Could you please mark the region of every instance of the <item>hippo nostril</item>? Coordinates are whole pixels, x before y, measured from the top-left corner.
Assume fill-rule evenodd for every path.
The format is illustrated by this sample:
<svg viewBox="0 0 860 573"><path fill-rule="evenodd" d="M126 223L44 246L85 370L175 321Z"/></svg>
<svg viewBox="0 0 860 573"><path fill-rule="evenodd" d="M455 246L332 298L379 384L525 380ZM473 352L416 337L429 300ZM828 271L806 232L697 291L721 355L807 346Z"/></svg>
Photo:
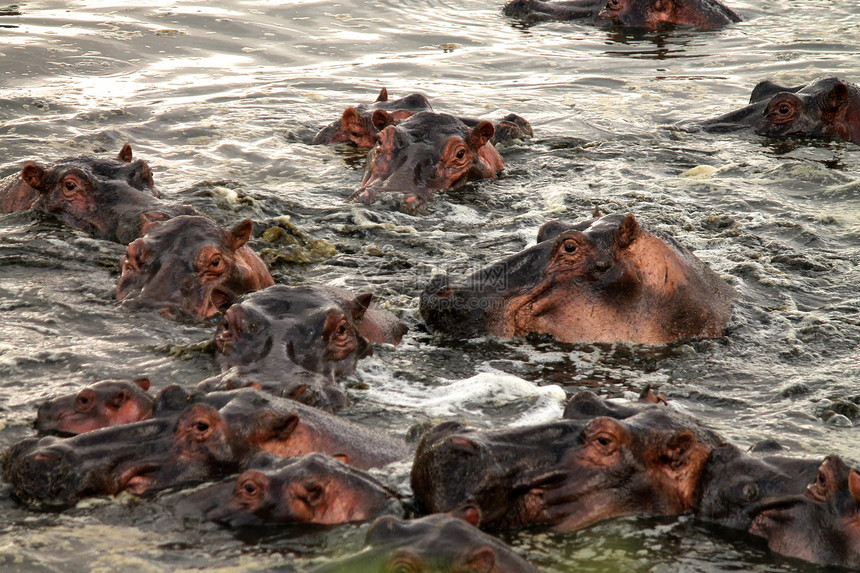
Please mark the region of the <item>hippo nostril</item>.
<svg viewBox="0 0 860 573"><path fill-rule="evenodd" d="M450 288L444 287L446 288L439 289L435 294L435 296L442 298L446 298L451 296L453 294L453 290Z"/></svg>

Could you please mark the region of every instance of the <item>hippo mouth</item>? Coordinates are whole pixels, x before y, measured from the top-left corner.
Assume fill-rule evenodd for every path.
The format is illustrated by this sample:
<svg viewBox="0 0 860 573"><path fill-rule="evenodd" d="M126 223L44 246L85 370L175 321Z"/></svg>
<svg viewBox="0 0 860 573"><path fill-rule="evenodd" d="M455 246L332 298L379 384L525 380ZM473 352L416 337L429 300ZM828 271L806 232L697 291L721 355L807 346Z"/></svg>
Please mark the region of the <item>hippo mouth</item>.
<svg viewBox="0 0 860 573"><path fill-rule="evenodd" d="M156 486L156 474L161 467L153 463L144 463L146 464L137 465L121 473L118 482L118 488L116 494L125 491L131 494L140 496L148 492Z"/></svg>
<svg viewBox="0 0 860 573"><path fill-rule="evenodd" d="M748 530L751 534L766 538L773 527L791 522L795 519L791 511L810 500L801 495L788 497L767 501L757 504L747 512L752 519Z"/></svg>

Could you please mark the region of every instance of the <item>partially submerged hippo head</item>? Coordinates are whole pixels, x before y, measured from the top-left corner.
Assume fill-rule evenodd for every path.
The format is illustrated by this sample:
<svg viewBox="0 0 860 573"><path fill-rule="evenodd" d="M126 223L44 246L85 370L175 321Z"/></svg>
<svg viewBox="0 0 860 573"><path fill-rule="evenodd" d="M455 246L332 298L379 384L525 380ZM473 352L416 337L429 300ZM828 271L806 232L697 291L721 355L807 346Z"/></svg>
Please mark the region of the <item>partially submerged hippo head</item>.
<svg viewBox="0 0 860 573"><path fill-rule="evenodd" d="M420 519L404 520L390 516L380 517L368 530L366 538L367 549L358 555L341 560L337 563L317 568L315 573L355 572L390 572L395 571L469 573L537 573L538 570L497 539L481 532L465 520L448 515L431 515Z"/></svg>
<svg viewBox="0 0 860 573"><path fill-rule="evenodd" d="M482 527L504 528L543 523L564 531L575 530L608 517L630 514L677 514L692 508L699 475L712 449L723 441L695 421L658 406L646 405L628 410L607 408L603 416L589 416L585 410L567 413L568 419L552 423L505 430L477 431L447 422L430 431L418 446L412 472L412 486L416 496L429 512L448 511L471 503L480 509Z"/></svg>
<svg viewBox="0 0 860 573"><path fill-rule="evenodd" d="M315 453L285 461L260 454L252 459L248 469L238 477L231 497L207 513L207 518L235 527L281 523L299 523L334 524L369 520L384 511L394 496L393 492L366 472L353 468L340 460L323 454Z"/></svg>
<svg viewBox="0 0 860 573"><path fill-rule="evenodd" d="M838 456L832 455L827 457L821 465L816 477L803 494L775 497L764 500L756 509L749 532L766 539L770 549L784 555L822 564L856 568L860 567L860 471L850 467Z"/></svg>
<svg viewBox="0 0 860 573"><path fill-rule="evenodd" d="M89 155L65 159L46 167L33 163L25 164L18 178L11 178L0 187L0 211L13 211L36 208L55 215L69 226L86 231L96 237L123 243L127 243L142 235L155 223L182 213L195 213L191 207L166 205L158 201L150 167L143 159L133 160L131 148L127 143L115 158L102 158Z"/></svg>
<svg viewBox="0 0 860 573"><path fill-rule="evenodd" d="M375 102L346 108L341 117L319 131L311 144L327 144L345 142L350 142L359 147L372 147L376 144L378 132L390 125L394 125L421 111L432 111L432 107L426 97L419 93L413 93L403 98L389 101L387 90L383 87Z"/></svg>
<svg viewBox="0 0 860 573"><path fill-rule="evenodd" d="M462 186L466 182L484 178L495 178L504 167L502 159L489 141L495 135L492 123L483 120L472 128L452 115L429 112L420 112L397 125L388 126L378 134L378 142L368 155L360 189L352 196L355 200L372 203L381 192L403 193L402 206L407 212L421 212L435 193Z"/></svg>
<svg viewBox="0 0 860 573"><path fill-rule="evenodd" d="M110 426L142 421L152 417L155 406L155 398L148 393L150 382L146 377L130 381L121 381L109 380L93 383L75 393L58 397L39 405L35 427L40 434L78 434Z"/></svg>
<svg viewBox="0 0 860 573"><path fill-rule="evenodd" d="M216 314L223 298L233 299L244 293L275 284L270 273L258 255L245 245L252 233L252 222L246 219L231 229L223 229L207 218L200 216L180 216L155 226L146 236L130 243L120 263L122 273L117 286L116 299L124 301L123 307L153 309L178 317L207 318Z"/></svg>
<svg viewBox="0 0 860 573"><path fill-rule="evenodd" d="M256 365L263 368L265 361L274 361L282 369L298 367L330 377L332 381L339 376L353 373L358 360L372 354L372 346L359 332L357 325L367 311L372 295L367 293L358 296L336 297L325 287L275 285L260 291L245 295L227 310L215 334L216 359L223 370L238 365Z"/></svg>
<svg viewBox="0 0 860 573"><path fill-rule="evenodd" d="M66 506L88 496L115 495L123 491L139 494L188 483L223 477L238 470L242 461L249 455L249 446L240 439L213 407L205 404L194 404L178 416L154 418L150 420L101 429L68 438L48 437L25 440L10 449L3 463L3 478L12 485L16 496L24 501Z"/></svg>
<svg viewBox="0 0 860 573"><path fill-rule="evenodd" d="M691 26L703 30L709 30L721 28L731 23L742 21L741 17L717 0L608 0L604 8L597 15L596 24L608 24L633 28L656 30L666 25Z"/></svg>
<svg viewBox="0 0 860 573"><path fill-rule="evenodd" d="M642 228L633 215L612 214L573 225L551 222L543 226L538 235L538 244L468 276L453 279L447 276L435 276L421 295L419 311L430 329L454 337L489 335L515 337L534 332L549 334L565 342L592 341L626 341L650 344L663 343L685 337L721 337L729 317L734 290L704 264L673 241L661 239Z"/></svg>
<svg viewBox="0 0 860 573"><path fill-rule="evenodd" d="M710 131L723 131L750 128L757 134L778 137L795 135L817 137L834 137L860 144L860 90L857 86L834 77L821 78L802 86L786 87L767 81L760 82L753 91L749 105L741 109L704 122L703 127Z"/></svg>

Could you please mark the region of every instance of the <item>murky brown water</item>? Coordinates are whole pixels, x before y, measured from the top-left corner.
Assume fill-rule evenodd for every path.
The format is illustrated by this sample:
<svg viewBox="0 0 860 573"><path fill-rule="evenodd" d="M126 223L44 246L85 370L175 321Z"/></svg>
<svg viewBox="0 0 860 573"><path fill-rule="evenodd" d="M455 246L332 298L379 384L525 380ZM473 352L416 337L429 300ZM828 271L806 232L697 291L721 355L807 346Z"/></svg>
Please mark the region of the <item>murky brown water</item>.
<svg viewBox="0 0 860 573"><path fill-rule="evenodd" d="M381 349L358 369L347 416L404 435L413 424L459 418L487 427L557 418L565 395L586 387L608 396L626 395L650 383L740 445L775 436L797 453L822 457L832 451L858 462L860 339L860 146L836 142L777 142L746 134L706 134L686 129L691 123L741 106L756 81L767 78L794 85L827 73L860 82L860 3L823 0L732 1L746 21L722 31L623 35L566 22L524 28L501 14L502 1L151 1L142 6L94 1L19 3L19 15L0 16L0 177L16 172L25 162L92 152L116 152L126 141L154 167L156 183L167 196L190 203L222 223L254 218L258 233L286 215L308 238L337 249L331 258L308 264L277 263L272 270L279 283L319 282L371 289L413 327L400 349ZM551 218L579 219L597 205L607 212L628 211L694 250L741 292L726 339L657 347L565 345L540 341L439 341L422 332L416 296L434 270L468 271L532 243L539 225ZM48 396L100 378L150 376L156 388L175 382L191 386L215 370L208 357L191 351L178 358L170 349L206 340L214 328L119 312L112 298L122 246L92 239L33 213L0 216L0 449L30 434L35 405ZM181 491L138 503L130 498L90 501L60 514L32 512L10 501L5 484L0 492L0 569L14 571L298 570L360 548L365 525L316 530L277 529L240 535L184 516L176 508ZM404 215L387 200L367 208L345 201L361 179L362 157L344 148L310 147L304 142L348 105L371 101L383 85L393 97L421 90L439 111L492 118L514 111L532 120L537 138L503 150L509 167L501 179L475 184L437 200L426 217ZM617 519L568 536L524 530L505 539L547 571L790 571L798 568L747 537L682 519ZM391 484L408 488L408 463L379 472ZM289 250L257 239L253 247Z"/></svg>

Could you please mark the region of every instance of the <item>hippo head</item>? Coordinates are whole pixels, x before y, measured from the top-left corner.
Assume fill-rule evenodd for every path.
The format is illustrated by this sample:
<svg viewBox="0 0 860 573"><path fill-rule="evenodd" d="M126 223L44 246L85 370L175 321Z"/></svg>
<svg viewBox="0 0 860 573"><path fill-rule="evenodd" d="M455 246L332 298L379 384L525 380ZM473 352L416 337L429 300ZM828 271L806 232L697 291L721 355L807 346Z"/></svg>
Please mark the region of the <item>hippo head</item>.
<svg viewBox="0 0 860 573"><path fill-rule="evenodd" d="M816 79L809 84L793 87L781 86L769 81L760 82L753 90L749 105L736 111L703 122L702 126L708 131L723 131L750 128L757 134L775 137L782 137L795 135L817 137L835 137L860 143L860 93L855 86L842 81L835 77Z"/></svg>
<svg viewBox="0 0 860 573"><path fill-rule="evenodd" d="M820 465L817 476L802 495L791 495L766 499L749 513L754 516L749 530L752 534L764 537L772 550L785 555L823 564L855 568L860 567L860 472L846 465L840 457L831 454Z"/></svg>
<svg viewBox="0 0 860 573"><path fill-rule="evenodd" d="M369 528L366 538L367 548L359 554L319 569L317 573L327 573L361 571L381 571L475 573L538 573L536 569L499 540L482 532L466 520L449 515L439 514L416 519L405 520L390 516L379 517Z"/></svg>
<svg viewBox="0 0 860 573"><path fill-rule="evenodd" d="M132 381L100 381L87 386L76 393L55 398L39 405L35 427L40 434L78 434L110 426L130 423L152 418L156 398L147 393L151 383L146 377Z"/></svg>
<svg viewBox="0 0 860 573"><path fill-rule="evenodd" d="M394 125L421 111L433 111L426 97L419 93L413 93L401 99L389 101L387 90L383 87L377 99L373 104L350 107L345 109L340 119L322 129L313 140L312 144L350 142L359 147L371 148L376 144L379 131L390 125Z"/></svg>
<svg viewBox="0 0 860 573"><path fill-rule="evenodd" d="M519 527L531 524L551 524L560 530L574 530L608 517L633 513L676 514L691 508L701 471L712 449L722 442L720 438L691 419L654 405L615 409L608 404L599 409L602 415L588 417L587 412L599 399L580 400L567 415L570 419L535 426L487 431L470 430L451 422L439 425L426 435L418 446L412 472L412 489L429 512L449 511L470 504L480 509L482 528Z"/></svg>
<svg viewBox="0 0 860 573"><path fill-rule="evenodd" d="M257 365L262 367L265 361L274 361L283 369L300 368L325 375L333 381L336 377L353 373L358 360L372 354L372 347L359 332L356 323L363 317L373 296L369 293L357 296L344 297L323 288L305 286L293 287L276 285L260 291L245 295L227 310L215 336L217 359L223 370L238 365Z"/></svg>
<svg viewBox="0 0 860 573"><path fill-rule="evenodd" d="M5 458L3 469L4 479L13 486L15 494L23 500L55 505L66 505L88 496L115 495L123 491L140 494L182 484L221 477L238 470L240 461L248 457L247 445L239 439L214 408L205 404L193 404L177 417L165 417L101 429L67 438L49 436L36 440L26 440L12 447Z"/></svg>
<svg viewBox="0 0 860 573"><path fill-rule="evenodd" d="M207 218L200 216L180 216L155 226L147 235L130 243L120 263L122 273L117 286L116 299L124 301L123 307L155 309L175 317L207 318L216 314L224 298L233 299L244 293L275 284L267 268L255 253L245 246L252 233L252 222L246 219L231 229L223 229Z"/></svg>
<svg viewBox="0 0 860 573"><path fill-rule="evenodd" d="M493 528L519 527L536 521L541 509L538 492L533 488L534 476L542 476L542 469L555 463L560 453L574 444L583 424L576 421L563 421L554 423L503 430L480 431L455 422L445 422L428 431L422 438L417 449L411 475L412 489L426 510L431 513L451 511L469 504L479 507L482 514L482 526Z"/></svg>
<svg viewBox="0 0 860 573"><path fill-rule="evenodd" d="M540 232L538 244L468 276L453 280L446 276L434 277L421 295L420 308L422 316L430 328L453 336L468 337L487 333L504 336L516 336L531 332L559 333L561 325L571 331L581 329L584 333L595 328L608 327L608 323L592 324L592 311L608 305L622 307L624 302L635 296L640 287L637 270L624 251L640 236L639 224L632 215L608 215L573 227L549 222ZM559 337L565 340L583 339L587 336L573 336L572 332ZM595 334L592 339L597 340L605 337Z"/></svg>
<svg viewBox="0 0 860 573"><path fill-rule="evenodd" d="M489 142L495 132L491 122L483 121L471 128L454 116L421 111L398 125L391 125L380 131L376 145L368 154L364 176L360 188L352 197L369 204L381 192L398 192L404 195L402 206L408 212L422 211L434 193L458 187L469 181L493 177L504 167L501 158Z"/></svg>
<svg viewBox="0 0 860 573"><path fill-rule="evenodd" d="M729 23L740 21L740 17L721 3L715 0L608 0L605 6L596 16L596 23L599 24L656 30L665 25L690 26L705 30L721 27Z"/></svg>
<svg viewBox="0 0 860 573"><path fill-rule="evenodd" d="M132 160L132 148L127 143L116 158L100 158L92 156L83 156L62 160L47 168L30 162L21 170L21 178L28 185L40 193L36 205L59 218L71 227L82 229L100 238L126 243L146 232L152 223L167 219L170 215L156 198L160 195L154 188L151 168L144 160Z"/></svg>
<svg viewBox="0 0 860 573"><path fill-rule="evenodd" d="M355 469L344 463L346 456L332 457L317 453L282 461L260 453L252 459L247 470L237 478L232 497L225 503L207 513L207 518L234 526L261 525L273 523L305 523L332 524L368 520L384 509L392 494L386 487L365 472Z"/></svg>

